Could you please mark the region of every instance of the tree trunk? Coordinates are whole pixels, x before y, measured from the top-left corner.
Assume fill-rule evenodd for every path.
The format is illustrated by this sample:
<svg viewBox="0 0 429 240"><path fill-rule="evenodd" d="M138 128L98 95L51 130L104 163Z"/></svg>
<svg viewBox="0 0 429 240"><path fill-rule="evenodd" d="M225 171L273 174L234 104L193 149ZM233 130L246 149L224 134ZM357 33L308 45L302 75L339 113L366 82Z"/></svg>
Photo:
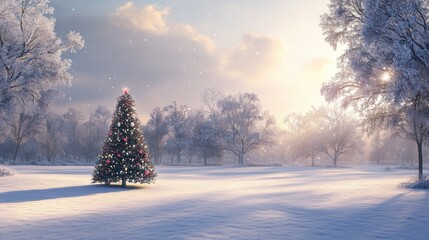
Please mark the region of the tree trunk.
<svg viewBox="0 0 429 240"><path fill-rule="evenodd" d="M181 153L177 154L176 159L177 157L177 162L180 166L181 161L181 157L180 154Z"/></svg>
<svg viewBox="0 0 429 240"><path fill-rule="evenodd" d="M313 168L315 164L314 160L314 157L310 158L312 159L312 166Z"/></svg>
<svg viewBox="0 0 429 240"><path fill-rule="evenodd" d="M17 161L16 160L16 159L20 145L20 142L17 142L16 145L13 158L13 162Z"/></svg>
<svg viewBox="0 0 429 240"><path fill-rule="evenodd" d="M122 178L122 187L126 187L126 178Z"/></svg>
<svg viewBox="0 0 429 240"><path fill-rule="evenodd" d="M423 159L422 146L422 142L417 141L416 144L417 142L418 150L418 157L419 163L418 172L418 176L419 180L422 180L423 178Z"/></svg>
<svg viewBox="0 0 429 240"><path fill-rule="evenodd" d="M334 166L337 166L337 157L334 157L333 162L334 160Z"/></svg>
<svg viewBox="0 0 429 240"><path fill-rule="evenodd" d="M204 166L208 165L207 164L207 158L204 158Z"/></svg>
<svg viewBox="0 0 429 240"><path fill-rule="evenodd" d="M244 163L244 154L239 153L241 154L238 155L239 165L243 165Z"/></svg>

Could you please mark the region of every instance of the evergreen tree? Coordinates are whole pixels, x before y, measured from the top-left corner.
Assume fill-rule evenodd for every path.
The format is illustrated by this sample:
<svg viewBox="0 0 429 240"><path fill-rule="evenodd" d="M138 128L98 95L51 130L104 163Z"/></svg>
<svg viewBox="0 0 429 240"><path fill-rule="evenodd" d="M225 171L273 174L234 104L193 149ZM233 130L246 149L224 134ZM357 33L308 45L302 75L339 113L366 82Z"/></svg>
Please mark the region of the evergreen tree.
<svg viewBox="0 0 429 240"><path fill-rule="evenodd" d="M116 110L113 116L110 129L103 145L102 152L98 158L98 162L95 167L92 178L93 182L101 182L107 184L122 181L122 186L125 187L127 182L138 183L153 183L156 176L154 167L149 158L149 153L140 128L140 124L135 111L135 103L126 88L118 99Z"/></svg>

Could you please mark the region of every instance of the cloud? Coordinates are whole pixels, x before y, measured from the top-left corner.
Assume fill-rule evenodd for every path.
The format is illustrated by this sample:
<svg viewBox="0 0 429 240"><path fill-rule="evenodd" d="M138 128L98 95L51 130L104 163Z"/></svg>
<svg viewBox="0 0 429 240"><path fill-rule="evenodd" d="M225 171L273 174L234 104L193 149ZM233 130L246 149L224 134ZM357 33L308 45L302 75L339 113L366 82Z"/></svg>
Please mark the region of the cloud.
<svg viewBox="0 0 429 240"><path fill-rule="evenodd" d="M169 14L169 8L160 8L155 5L147 5L140 8L136 7L133 2L128 2L123 5L117 8L115 13L113 15L117 23L122 26L129 27L133 27L139 29L143 31L147 31L152 33L159 34L167 33L169 29L165 21L165 16Z"/></svg>
<svg viewBox="0 0 429 240"><path fill-rule="evenodd" d="M175 100L195 106L199 103L199 95L206 88L217 86L219 79L224 79L217 70L219 63L217 55L212 52L211 42L190 26L183 25L182 28L169 28L170 30L162 34L131 26L124 27L118 24L116 18L111 16L72 16L68 18L57 18L57 31L59 35L64 35L71 29L79 31L85 39L86 45L85 49L69 56L73 59L72 69L74 77L71 88L66 87L61 89L66 93L66 98L56 102L56 108L60 111L73 107L89 113L99 104L103 104L112 109L115 103L116 97L120 94L123 87L129 87L131 92L135 97L141 116L145 116L154 106L163 106Z"/></svg>
<svg viewBox="0 0 429 240"><path fill-rule="evenodd" d="M152 4L139 7L132 2L128 2L123 5L118 7L113 15L114 20L119 26L134 28L146 32L157 34L161 34L173 36L180 36L189 39L203 46L205 51L213 51L215 47L214 41L209 37L197 32L190 24L181 24L167 23L166 17L169 15L170 11L169 7L161 8Z"/></svg>
<svg viewBox="0 0 429 240"><path fill-rule="evenodd" d="M245 92L254 91L254 80L264 80L275 72L283 56L283 45L280 39L266 35L244 34L242 39L230 48L219 49L211 38L203 34L191 25L168 22L169 8L161 8L154 5L137 6L131 3L118 7L111 15L71 15L62 18L58 16L56 28L59 35L66 35L70 29L80 32L85 39L86 45L84 50L70 56L73 60L73 87L61 89L66 93L66 98L56 103L56 109L63 111L70 106L89 113L94 110L96 105L103 104L113 109L116 97L120 95L122 87L128 87L135 98L141 116L147 116L150 110L157 106L164 106L176 100L194 107L200 106L200 93L207 88L216 88L224 92ZM141 23L146 18L146 24ZM134 16L140 14L147 16Z"/></svg>
<svg viewBox="0 0 429 240"><path fill-rule="evenodd" d="M247 79L255 81L264 80L276 72L284 57L284 47L281 39L266 35L258 35L249 33L243 35L242 40L232 48L226 52L222 60L222 69L235 78L240 79Z"/></svg>
<svg viewBox="0 0 429 240"><path fill-rule="evenodd" d="M209 37L197 32L191 25L187 24L185 25L179 25L176 29L176 33L181 36L186 37L194 41L204 47L204 50L211 52L215 49L216 46L213 40Z"/></svg>

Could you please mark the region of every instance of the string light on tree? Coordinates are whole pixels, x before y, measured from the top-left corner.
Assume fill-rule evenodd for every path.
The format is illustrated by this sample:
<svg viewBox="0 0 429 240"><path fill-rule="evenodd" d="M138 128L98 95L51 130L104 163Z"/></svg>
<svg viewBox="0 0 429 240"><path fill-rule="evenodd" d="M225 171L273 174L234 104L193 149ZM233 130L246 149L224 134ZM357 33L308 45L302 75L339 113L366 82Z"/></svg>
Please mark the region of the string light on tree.
<svg viewBox="0 0 429 240"><path fill-rule="evenodd" d="M153 183L156 176L154 167L149 158L149 153L142 134L139 121L136 115L134 101L129 93L128 88L124 88L123 93L118 99L116 110L113 116L109 131L103 145L102 151L98 158L98 162L95 167L92 180L94 183L99 182L107 184L114 183L121 181L124 188L127 182L140 183Z"/></svg>

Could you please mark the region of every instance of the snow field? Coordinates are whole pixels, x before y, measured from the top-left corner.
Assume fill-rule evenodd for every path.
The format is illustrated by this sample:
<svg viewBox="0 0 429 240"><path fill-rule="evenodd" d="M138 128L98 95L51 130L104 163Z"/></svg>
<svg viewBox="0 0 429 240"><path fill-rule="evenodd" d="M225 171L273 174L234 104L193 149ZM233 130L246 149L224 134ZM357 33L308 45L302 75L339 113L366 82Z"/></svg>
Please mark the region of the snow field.
<svg viewBox="0 0 429 240"><path fill-rule="evenodd" d="M92 167L53 167L17 166L16 175L0 178L0 239L194 239L429 239L428 216L429 191L402 188L398 185L416 174L414 170L400 170L384 171L384 167L334 168L271 167L157 167L159 175L155 185L131 185L126 189L116 186L107 186L90 183Z"/></svg>

